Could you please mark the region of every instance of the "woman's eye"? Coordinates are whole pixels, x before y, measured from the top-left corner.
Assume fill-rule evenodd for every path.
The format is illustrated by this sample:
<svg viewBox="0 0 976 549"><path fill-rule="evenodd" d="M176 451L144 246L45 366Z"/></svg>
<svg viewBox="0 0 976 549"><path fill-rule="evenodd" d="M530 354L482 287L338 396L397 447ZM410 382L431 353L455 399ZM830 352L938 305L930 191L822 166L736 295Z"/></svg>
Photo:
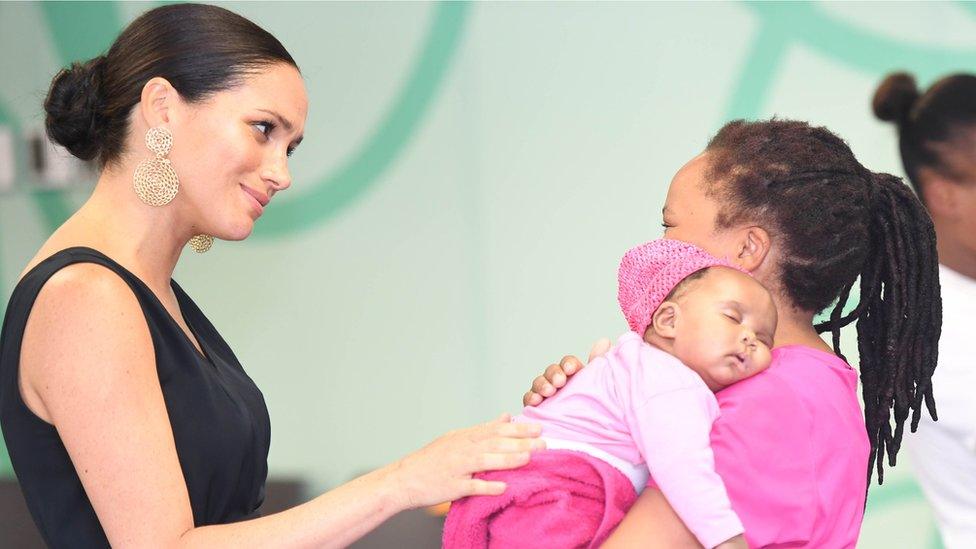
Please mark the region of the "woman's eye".
<svg viewBox="0 0 976 549"><path fill-rule="evenodd" d="M267 138L275 128L275 124L269 121L255 122L253 126L259 130Z"/></svg>

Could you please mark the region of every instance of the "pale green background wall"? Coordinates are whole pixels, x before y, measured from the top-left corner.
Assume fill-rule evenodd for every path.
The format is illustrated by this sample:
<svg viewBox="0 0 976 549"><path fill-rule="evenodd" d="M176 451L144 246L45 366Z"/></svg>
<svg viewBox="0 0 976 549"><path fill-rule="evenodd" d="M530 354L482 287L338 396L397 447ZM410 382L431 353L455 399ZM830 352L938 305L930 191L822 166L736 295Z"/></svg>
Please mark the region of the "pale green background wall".
<svg viewBox="0 0 976 549"><path fill-rule="evenodd" d="M304 475L318 488L336 484L419 446L441 432L517 409L521 394L535 373L564 353L585 353L591 340L626 329L615 305L615 271L620 254L633 244L659 235L659 212L669 178L728 118L778 116L808 119L828 126L847 138L862 161L874 169L900 173L893 131L870 117L868 99L882 74L906 67L926 82L950 70L976 70L976 8L960 3L815 3L811 4L641 3L256 3L226 4L277 34L303 67L311 102L305 142L292 161L295 185L272 204L252 238L242 243L218 242L209 254L185 256L177 277L218 326L265 393L273 420L272 475ZM96 55L145 4L0 4L0 126L7 128L16 153L13 188L0 192L0 287L7 296L23 265L57 222L81 202L93 178L88 174L72 175L69 190L42 191L26 164L26 138L42 128L41 102L52 74L69 60ZM860 547L937 547L931 518L905 462L892 472L884 488L873 488Z"/></svg>

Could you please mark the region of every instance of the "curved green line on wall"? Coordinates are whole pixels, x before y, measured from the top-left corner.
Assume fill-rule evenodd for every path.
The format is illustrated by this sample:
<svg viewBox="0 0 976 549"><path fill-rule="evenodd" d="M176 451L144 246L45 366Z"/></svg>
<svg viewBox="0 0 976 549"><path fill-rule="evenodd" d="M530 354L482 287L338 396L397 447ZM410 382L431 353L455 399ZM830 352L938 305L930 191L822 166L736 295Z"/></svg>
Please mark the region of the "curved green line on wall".
<svg viewBox="0 0 976 549"><path fill-rule="evenodd" d="M446 76L447 70L460 42L463 26L469 10L468 2L444 2L435 4L431 25L420 53L407 80L389 109L362 148L334 172L312 185L310 191L286 198L266 212L261 222L255 226L255 235L259 237L279 237L309 229L328 221L363 197L368 190L375 186L394 163L417 132Z"/></svg>
<svg viewBox="0 0 976 549"><path fill-rule="evenodd" d="M782 53L795 44L801 44L828 58L865 73L879 76L888 71L899 69L912 70L920 80L928 80L947 72L976 66L976 49L962 50L911 43L890 38L855 26L832 17L811 2L786 3L770 2L746 2L747 6L759 17L760 29L725 112L725 118L755 118L760 115L763 101L782 60ZM970 12L976 13L976 7L964 4Z"/></svg>

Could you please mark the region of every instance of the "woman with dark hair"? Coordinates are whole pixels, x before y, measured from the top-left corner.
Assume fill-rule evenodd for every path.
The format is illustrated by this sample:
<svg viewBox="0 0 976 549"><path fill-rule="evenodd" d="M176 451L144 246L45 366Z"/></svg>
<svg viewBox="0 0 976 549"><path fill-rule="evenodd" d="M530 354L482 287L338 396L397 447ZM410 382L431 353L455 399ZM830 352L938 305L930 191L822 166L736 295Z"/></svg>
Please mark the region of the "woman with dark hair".
<svg viewBox="0 0 976 549"><path fill-rule="evenodd" d="M976 380L971 348L972 322L976 315L976 75L958 74L941 78L922 93L911 74L895 73L887 76L879 86L873 98L873 111L878 118L896 124L904 171L934 222L940 266L939 270L944 306L943 334L939 344L939 366L933 380L939 395L940 419L938 423L923 418L918 433L909 445L915 472L934 511L944 545L949 549L971 547L976 539L976 404L968 390Z"/></svg>
<svg viewBox="0 0 976 549"><path fill-rule="evenodd" d="M908 417L914 430L925 407L935 417L930 379L936 363L941 314L935 235L930 218L909 189L896 177L869 171L856 160L846 143L826 129L795 121L772 120L756 122L733 121L721 129L701 154L682 167L671 182L663 214L664 236L694 243L748 271L771 291L779 315L772 365L766 371L716 394L722 412L711 434L716 469L725 483L735 512L741 517L749 546L854 547L861 526L867 488L874 469L882 482L884 456L894 465ZM651 482L604 547L693 547L698 545ZM531 405L554 393L581 364L569 356L537 379L523 401ZM857 375L840 353L840 328L856 321L864 408L863 417L857 401ZM845 315L844 309L859 279L858 305ZM814 326L814 316L832 306L828 322ZM831 332L833 348L819 336Z"/></svg>
<svg viewBox="0 0 976 549"><path fill-rule="evenodd" d="M522 466L538 446L538 427L500 420L445 435L422 450L287 511L258 518L267 472L270 424L263 397L212 324L171 277L185 244L203 253L216 239L244 240L271 199L291 185L287 159L301 141L307 108L306 92L297 65L279 41L251 21L219 7L179 3L149 11L128 25L105 55L64 69L54 78L45 105L48 135L79 158L98 160L102 170L90 199L45 242L26 268L9 301L0 342L0 421L12 463L28 506L49 547L153 546L254 547L345 546L399 511L468 495L501 493L505 484L471 479L475 471ZM259 287L268 282L249 272Z"/></svg>

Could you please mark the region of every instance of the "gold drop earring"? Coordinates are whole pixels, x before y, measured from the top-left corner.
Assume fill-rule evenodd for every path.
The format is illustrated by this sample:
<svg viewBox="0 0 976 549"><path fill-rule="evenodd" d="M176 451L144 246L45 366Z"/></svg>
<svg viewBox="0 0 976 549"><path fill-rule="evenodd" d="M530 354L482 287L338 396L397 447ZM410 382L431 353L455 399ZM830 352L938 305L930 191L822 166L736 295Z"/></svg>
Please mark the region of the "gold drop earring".
<svg viewBox="0 0 976 549"><path fill-rule="evenodd" d="M211 247L214 240L213 236L204 234L201 234L194 236L188 241L188 245L197 253L206 253Z"/></svg>
<svg viewBox="0 0 976 549"><path fill-rule="evenodd" d="M156 157L141 162L137 167L134 174L134 190L141 201L151 206L164 206L170 203L179 192L179 181L170 161L167 157L173 146L173 135L164 127L160 126L151 128L147 131L145 139L147 148L154 153ZM188 243L193 250L199 253L203 253L209 250L213 243L213 236L201 234L192 237Z"/></svg>
<svg viewBox="0 0 976 549"><path fill-rule="evenodd" d="M179 192L179 180L167 156L171 150L173 143L173 136L164 126L150 128L146 134L145 141L148 148L155 154L155 158L145 160L136 167L133 183L134 189L141 201L150 206L164 206L171 202Z"/></svg>

